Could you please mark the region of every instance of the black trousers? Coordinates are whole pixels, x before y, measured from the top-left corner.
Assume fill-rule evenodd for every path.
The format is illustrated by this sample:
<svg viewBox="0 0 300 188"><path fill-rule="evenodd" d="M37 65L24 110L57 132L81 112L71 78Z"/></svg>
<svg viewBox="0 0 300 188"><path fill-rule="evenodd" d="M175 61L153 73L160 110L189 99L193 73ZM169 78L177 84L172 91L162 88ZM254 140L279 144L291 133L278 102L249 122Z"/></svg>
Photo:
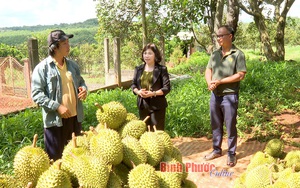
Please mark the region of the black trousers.
<svg viewBox="0 0 300 188"><path fill-rule="evenodd" d="M50 159L56 160L61 158L65 146L72 137L72 133L74 132L76 136L80 135L81 133L82 128L81 124L77 120L77 116L75 116L70 118L64 119L65 118L62 119L63 123L62 127L53 126L55 127L45 128L44 131L44 137L45 149Z"/></svg>
<svg viewBox="0 0 300 188"><path fill-rule="evenodd" d="M147 116L151 116L150 117L146 122L147 127L149 124L151 128L151 131L153 131L153 125L155 125L157 130L164 130L165 124L166 107L158 110L150 110L147 108L143 108L145 109L139 109L139 115L141 120L144 120Z"/></svg>

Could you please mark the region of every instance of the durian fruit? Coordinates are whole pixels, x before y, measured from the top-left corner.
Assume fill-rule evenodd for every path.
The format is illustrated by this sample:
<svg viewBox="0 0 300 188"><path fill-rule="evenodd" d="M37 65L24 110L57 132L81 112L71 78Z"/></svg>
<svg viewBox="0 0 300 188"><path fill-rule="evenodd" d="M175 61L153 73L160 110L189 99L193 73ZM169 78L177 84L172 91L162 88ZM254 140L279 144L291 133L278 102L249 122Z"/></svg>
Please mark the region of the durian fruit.
<svg viewBox="0 0 300 188"><path fill-rule="evenodd" d="M106 188L122 188L122 180L120 178L115 172L111 171L109 175L109 178Z"/></svg>
<svg viewBox="0 0 300 188"><path fill-rule="evenodd" d="M244 172L237 178L236 179L234 182L234 188L241 188L245 187L246 188L244 184L245 184L245 180L247 173L247 171Z"/></svg>
<svg viewBox="0 0 300 188"><path fill-rule="evenodd" d="M149 131L144 133L140 138L139 141L146 152L147 154L147 163L153 166L154 166L158 165L162 158L163 158L165 149L164 146L164 144L160 137L155 133L150 131L150 126L148 127Z"/></svg>
<svg viewBox="0 0 300 188"><path fill-rule="evenodd" d="M300 186L300 173L293 173L289 175L286 179L287 185L288 183L288 187L293 188L299 188Z"/></svg>
<svg viewBox="0 0 300 188"><path fill-rule="evenodd" d="M157 172L159 179L160 188L174 187L174 188L178 187L179 188L181 187L181 182L183 179L183 174L185 170L184 171L185 168L182 163L178 162L176 159L169 157L171 156L164 155L163 159L161 161Z"/></svg>
<svg viewBox="0 0 300 188"><path fill-rule="evenodd" d="M16 182L14 176L5 174L1 174L0 172L0 188L11 188L20 187L20 184L19 186L17 180Z"/></svg>
<svg viewBox="0 0 300 188"><path fill-rule="evenodd" d="M72 136L72 140L66 145L62 154L62 162L63 160L62 166L61 168L67 172L71 180L73 187L78 187L78 180L76 176L74 168L73 168L76 158L82 155L89 155L90 153L89 149L87 148L86 144L80 144L83 146L78 146L77 141L80 137L76 136L73 132Z"/></svg>
<svg viewBox="0 0 300 188"><path fill-rule="evenodd" d="M247 171L249 171L256 167L261 165L264 164L271 164L276 163L276 159L271 156L268 154L261 152L263 151L259 151L255 153L247 167Z"/></svg>
<svg viewBox="0 0 300 188"><path fill-rule="evenodd" d="M126 120L127 122L133 120L139 120L139 118L133 113L129 113L128 111L126 118Z"/></svg>
<svg viewBox="0 0 300 188"><path fill-rule="evenodd" d="M181 188L181 178L179 178L177 174L173 172L168 172L156 171L159 181L159 187L162 188L171 188L169 187L176 188Z"/></svg>
<svg viewBox="0 0 300 188"><path fill-rule="evenodd" d="M50 160L46 152L41 148L36 146L38 136L35 133L34 137L33 142L31 146L26 146L20 149L16 154L14 158L14 160L13 167L15 176L18 182L20 182L21 186L24 187L30 182L32 182L32 186L35 187L37 182L40 175L50 167Z"/></svg>
<svg viewBox="0 0 300 188"><path fill-rule="evenodd" d="M274 173L273 171L272 175L274 180L286 180L289 175L293 173L294 173L294 169L290 168L285 168L285 169L279 172Z"/></svg>
<svg viewBox="0 0 300 188"><path fill-rule="evenodd" d="M267 165L260 165L250 170L247 174L245 180L245 186L251 188L260 188L265 187L271 184L271 171Z"/></svg>
<svg viewBox="0 0 300 188"><path fill-rule="evenodd" d="M138 139L135 138L130 136L126 136L126 137L122 139L123 149L123 163L127 165L129 168L133 168L132 162L134 165L138 165L142 163L146 163L147 159L147 154L146 152L141 145Z"/></svg>
<svg viewBox="0 0 300 188"><path fill-rule="evenodd" d="M122 162L123 158L123 145L119 134L115 130L107 128L99 130L98 134L92 137L90 141L90 147L91 155L95 156L102 160L107 164L117 165L118 164Z"/></svg>
<svg viewBox="0 0 300 188"><path fill-rule="evenodd" d="M300 171L300 150L293 150L289 152L288 152L285 158L284 159L285 163L286 161L286 167L293 167L293 165L296 172Z"/></svg>
<svg viewBox="0 0 300 188"><path fill-rule="evenodd" d="M127 136L131 136L136 138L139 139L141 135L147 131L147 126L145 122L151 117L149 116L148 116L143 120L133 120L129 121L120 127L119 131L118 131L121 136L121 138L125 138Z"/></svg>
<svg viewBox="0 0 300 188"><path fill-rule="evenodd" d="M70 178L66 172L61 169L61 160L56 163L55 163L39 177L36 188L46 188L44 187L51 188L72 188L72 186Z"/></svg>
<svg viewBox="0 0 300 188"><path fill-rule="evenodd" d="M119 102L115 101L110 101L112 102L107 103L102 106L96 103L95 105L99 108L98 109L96 112L96 116L99 123L106 124L109 128L117 130L122 124L126 119L127 115L127 111L125 107Z"/></svg>
<svg viewBox="0 0 300 188"><path fill-rule="evenodd" d="M80 187L86 187L101 188L105 188L108 182L110 170L108 166L102 162L99 158L89 155L80 155L79 157L75 157L74 169L77 179L78 177L78 182Z"/></svg>
<svg viewBox="0 0 300 188"><path fill-rule="evenodd" d="M280 157L282 155L284 147L284 142L279 139L270 139L272 140L268 141L264 150L264 152L272 156L273 157Z"/></svg>
<svg viewBox="0 0 300 188"><path fill-rule="evenodd" d="M167 155L171 155L173 151L173 142L172 144L171 138L168 133L162 130L157 130L155 125L152 127L154 128L154 132L160 137L163 142L165 149L165 154Z"/></svg>
<svg viewBox="0 0 300 188"><path fill-rule="evenodd" d="M197 188L197 186L193 181L186 179L187 180L183 180L181 186L181 188Z"/></svg>
<svg viewBox="0 0 300 188"><path fill-rule="evenodd" d="M112 171L120 178L123 186L129 185L128 184L128 175L130 170L125 164L121 163L117 165L115 165L112 167Z"/></svg>
<svg viewBox="0 0 300 188"><path fill-rule="evenodd" d="M181 152L177 146L173 145L172 148L172 154L171 152L170 157L174 158L178 161L182 163L183 161L182 153Z"/></svg>
<svg viewBox="0 0 300 188"><path fill-rule="evenodd" d="M130 171L128 177L128 184L130 188L158 188L159 186L159 182L157 174L154 167L148 164L139 164Z"/></svg>

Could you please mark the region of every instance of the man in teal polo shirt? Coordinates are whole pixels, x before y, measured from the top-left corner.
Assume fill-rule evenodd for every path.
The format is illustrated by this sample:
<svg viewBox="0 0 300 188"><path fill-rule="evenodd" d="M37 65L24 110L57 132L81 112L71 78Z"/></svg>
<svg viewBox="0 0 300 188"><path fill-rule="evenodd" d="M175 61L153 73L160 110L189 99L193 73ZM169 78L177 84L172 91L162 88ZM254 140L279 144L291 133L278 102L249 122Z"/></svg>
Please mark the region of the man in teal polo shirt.
<svg viewBox="0 0 300 188"><path fill-rule="evenodd" d="M228 138L228 152L227 165L231 167L235 166L236 162L237 134L237 129L236 127L237 119L238 99L239 95L240 81L244 79L246 72L246 67L245 56L243 52L237 48L235 46L232 42L234 41L234 32L233 28L227 25L222 25L218 30L216 35L218 43L221 47L212 53L205 72L205 77L208 87L211 92L210 107L210 116L213 138L213 151L204 157L205 160L210 160L222 156L222 149L223 125L225 122Z"/></svg>

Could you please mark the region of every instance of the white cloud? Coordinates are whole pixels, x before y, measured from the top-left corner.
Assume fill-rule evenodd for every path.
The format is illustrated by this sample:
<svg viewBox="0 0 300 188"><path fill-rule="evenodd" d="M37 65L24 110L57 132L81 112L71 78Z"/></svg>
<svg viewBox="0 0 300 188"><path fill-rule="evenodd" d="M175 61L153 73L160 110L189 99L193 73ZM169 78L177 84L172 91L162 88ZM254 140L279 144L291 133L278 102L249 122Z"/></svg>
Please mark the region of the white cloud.
<svg viewBox="0 0 300 188"><path fill-rule="evenodd" d="M48 25L64 23L70 23L81 22L91 18L96 18L96 1L90 0L2 0L1 4L0 13L0 27L22 26L41 25Z"/></svg>

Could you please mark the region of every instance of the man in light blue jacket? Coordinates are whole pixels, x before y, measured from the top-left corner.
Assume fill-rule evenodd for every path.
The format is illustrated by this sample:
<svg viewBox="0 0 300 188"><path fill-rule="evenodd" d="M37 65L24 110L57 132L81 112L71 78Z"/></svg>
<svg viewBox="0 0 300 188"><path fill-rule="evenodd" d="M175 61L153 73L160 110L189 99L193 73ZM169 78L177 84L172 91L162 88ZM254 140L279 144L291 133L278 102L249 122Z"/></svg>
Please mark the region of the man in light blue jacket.
<svg viewBox="0 0 300 188"><path fill-rule="evenodd" d="M32 89L31 96L34 102L42 108L44 128L44 139L46 151L51 159L56 160L61 158L64 147L72 137L73 132L78 136L82 130L81 123L83 120L83 106L82 101L87 97L87 87L84 80L81 75L78 64L71 60L66 58L70 51L69 38L73 38L73 34L67 35L61 30L55 30L50 32L48 39L48 44L49 48L48 50L49 56L38 64L33 70L31 87Z"/></svg>

